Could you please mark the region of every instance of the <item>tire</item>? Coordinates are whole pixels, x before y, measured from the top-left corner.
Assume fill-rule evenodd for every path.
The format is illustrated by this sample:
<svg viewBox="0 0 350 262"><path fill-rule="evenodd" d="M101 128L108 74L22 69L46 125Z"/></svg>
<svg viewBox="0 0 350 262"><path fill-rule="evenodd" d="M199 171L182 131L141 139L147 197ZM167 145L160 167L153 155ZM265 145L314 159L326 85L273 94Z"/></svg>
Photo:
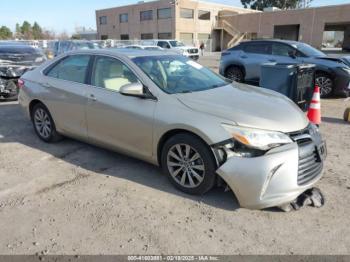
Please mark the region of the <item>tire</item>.
<svg viewBox="0 0 350 262"><path fill-rule="evenodd" d="M315 83L320 89L320 94L321 98L326 98L330 97L333 93L334 82L333 80L328 74L321 72L322 73L317 73L315 79Z"/></svg>
<svg viewBox="0 0 350 262"><path fill-rule="evenodd" d="M187 134L178 134L167 140L163 147L161 155L161 163L163 171L168 177L172 184L181 191L190 194L197 195L201 195L207 192L214 186L216 178L216 166L214 158L210 149L203 141L193 135ZM182 158L181 155L178 150L182 151Z"/></svg>
<svg viewBox="0 0 350 262"><path fill-rule="evenodd" d="M62 139L62 137L56 130L55 124L48 109L41 103L37 103L33 108L31 112L31 117L34 129L39 138L45 142L49 143L56 142Z"/></svg>
<svg viewBox="0 0 350 262"><path fill-rule="evenodd" d="M230 66L225 72L225 77L231 80L242 83L243 81L244 83L244 74L241 68L237 66Z"/></svg>

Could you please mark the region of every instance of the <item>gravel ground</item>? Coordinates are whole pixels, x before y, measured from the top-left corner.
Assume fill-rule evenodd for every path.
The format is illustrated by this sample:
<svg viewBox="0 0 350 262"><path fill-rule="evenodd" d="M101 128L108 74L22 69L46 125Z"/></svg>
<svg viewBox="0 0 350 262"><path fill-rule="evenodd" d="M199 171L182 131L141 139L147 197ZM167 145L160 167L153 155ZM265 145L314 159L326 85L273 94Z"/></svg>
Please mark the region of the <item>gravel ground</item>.
<svg viewBox="0 0 350 262"><path fill-rule="evenodd" d="M255 211L239 208L231 192L225 192L221 189L216 189L201 197L190 196L175 190L157 168L146 163L115 153L69 139L56 144L45 144L36 137L29 121L25 118L16 102L0 102L0 254L186 254L350 254L350 181L349 177L350 161L350 124L341 120L345 107L350 105L342 99L322 100L323 123L321 129L327 141L329 155L325 165L325 173L318 185L326 197L326 205L320 209L308 207L296 212L284 213L274 209ZM200 61L215 68L218 58L206 56Z"/></svg>

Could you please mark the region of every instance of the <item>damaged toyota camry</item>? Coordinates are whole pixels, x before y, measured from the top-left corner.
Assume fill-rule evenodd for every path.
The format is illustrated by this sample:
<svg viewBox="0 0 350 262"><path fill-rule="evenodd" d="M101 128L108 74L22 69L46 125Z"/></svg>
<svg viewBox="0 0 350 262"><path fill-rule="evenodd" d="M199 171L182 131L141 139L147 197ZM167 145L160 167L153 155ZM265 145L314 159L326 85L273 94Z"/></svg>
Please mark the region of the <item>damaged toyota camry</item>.
<svg viewBox="0 0 350 262"><path fill-rule="evenodd" d="M39 65L46 60L45 56L40 50L27 45L5 43L0 45L0 98L11 99L17 99L18 91L18 85L17 81L25 72L34 68Z"/></svg>
<svg viewBox="0 0 350 262"><path fill-rule="evenodd" d="M204 194L216 185L227 185L233 191L241 207L256 209L283 205L289 203L314 185L321 177L326 151L326 147L317 127L309 122L302 111L289 99L275 92L229 81L188 58L165 51L126 50L105 50L77 51L63 55L22 76L19 99L20 103L31 120L36 133L44 142L56 142L64 136L71 137L133 156L160 166L176 188L190 194Z"/></svg>

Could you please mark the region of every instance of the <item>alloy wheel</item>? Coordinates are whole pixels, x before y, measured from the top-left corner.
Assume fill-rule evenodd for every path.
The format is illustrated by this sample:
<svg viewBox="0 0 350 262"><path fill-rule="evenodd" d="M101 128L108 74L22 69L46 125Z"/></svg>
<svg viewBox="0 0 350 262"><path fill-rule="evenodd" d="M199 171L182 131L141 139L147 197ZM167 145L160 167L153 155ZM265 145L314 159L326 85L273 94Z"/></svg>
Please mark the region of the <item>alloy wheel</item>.
<svg viewBox="0 0 350 262"><path fill-rule="evenodd" d="M333 88L333 84L332 80L328 77L324 76L318 76L320 77L316 77L315 83L320 89L320 94L322 97L329 96L331 93Z"/></svg>
<svg viewBox="0 0 350 262"><path fill-rule="evenodd" d="M168 169L173 179L180 185L187 188L194 188L199 186L202 182L204 178L205 172L205 168L203 159L200 155L194 148L187 144L176 144L168 150L167 159L167 163Z"/></svg>
<svg viewBox="0 0 350 262"><path fill-rule="evenodd" d="M231 80L238 82L242 82L243 81L243 77L242 73L240 69L233 67L235 68L230 68L227 72L227 73L226 77Z"/></svg>
<svg viewBox="0 0 350 262"><path fill-rule="evenodd" d="M44 139L48 139L50 136L52 132L52 126L50 118L46 111L41 108L38 108L35 112L34 117L34 121L35 127L37 131Z"/></svg>

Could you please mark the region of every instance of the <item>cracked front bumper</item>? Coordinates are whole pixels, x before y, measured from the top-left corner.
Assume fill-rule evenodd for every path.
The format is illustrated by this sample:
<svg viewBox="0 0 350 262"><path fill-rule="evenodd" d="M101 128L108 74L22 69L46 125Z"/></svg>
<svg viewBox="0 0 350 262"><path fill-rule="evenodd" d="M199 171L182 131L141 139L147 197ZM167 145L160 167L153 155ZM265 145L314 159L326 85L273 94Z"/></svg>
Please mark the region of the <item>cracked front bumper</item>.
<svg viewBox="0 0 350 262"><path fill-rule="evenodd" d="M317 148L317 144L312 141L312 145L305 149L303 149L296 143L285 145L271 150L262 156L252 158L236 157L236 156L228 158L224 164L216 171L225 181L234 193L241 207L253 209L260 209L269 207L278 206L291 202L306 190L310 188L319 180L322 175L323 163L323 158L319 160L320 167L317 171L307 182L300 183L300 179L303 175L300 171L302 161L305 154L313 154Z"/></svg>

